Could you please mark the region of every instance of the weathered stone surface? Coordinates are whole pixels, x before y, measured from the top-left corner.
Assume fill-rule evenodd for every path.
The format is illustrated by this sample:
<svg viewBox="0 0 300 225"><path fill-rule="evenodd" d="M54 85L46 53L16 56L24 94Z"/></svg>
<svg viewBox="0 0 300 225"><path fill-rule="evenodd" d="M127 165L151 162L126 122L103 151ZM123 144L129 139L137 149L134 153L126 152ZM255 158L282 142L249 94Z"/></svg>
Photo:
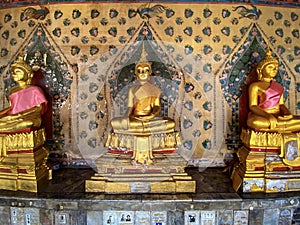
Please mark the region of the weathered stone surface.
<svg viewBox="0 0 300 225"><path fill-rule="evenodd" d="M101 211L88 211L87 214L87 224L94 224L95 222L100 225L103 225L103 212Z"/></svg>
<svg viewBox="0 0 300 225"><path fill-rule="evenodd" d="M0 224L3 225L9 225L10 223L10 212L9 207L2 207L1 205L0 210Z"/></svg>
<svg viewBox="0 0 300 225"><path fill-rule="evenodd" d="M252 209L254 210L250 210L249 215L249 225L259 225L263 224L263 213L264 213L263 209Z"/></svg>
<svg viewBox="0 0 300 225"><path fill-rule="evenodd" d="M268 208L264 210L264 213L263 224L278 224L279 218L279 214L280 210L277 208L273 209L275 208L268 209Z"/></svg>
<svg viewBox="0 0 300 225"><path fill-rule="evenodd" d="M52 208L51 210L46 210L42 209L41 211L40 209L40 224L47 225L53 225L54 223L54 216L55 212Z"/></svg>

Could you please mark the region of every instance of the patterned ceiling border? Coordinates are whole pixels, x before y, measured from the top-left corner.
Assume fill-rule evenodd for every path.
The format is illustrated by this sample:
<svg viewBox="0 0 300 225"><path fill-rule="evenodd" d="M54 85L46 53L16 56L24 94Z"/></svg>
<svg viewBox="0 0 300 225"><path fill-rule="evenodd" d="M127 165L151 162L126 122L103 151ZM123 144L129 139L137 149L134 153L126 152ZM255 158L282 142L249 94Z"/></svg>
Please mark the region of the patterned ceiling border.
<svg viewBox="0 0 300 225"><path fill-rule="evenodd" d="M158 1L140 0L132 1L116 0L112 1L108 0L95 0L91 1L81 0L40 0L6 0L0 2L0 8L7 8L21 6L37 5L44 4L50 4L73 3L109 3L113 4L120 3L128 3L128 4L141 2L142 3L147 3L151 4L156 3L195 3L224 4L229 3L246 4L265 5L269 5L281 7L283 6L290 7L295 7L300 8L300 0L219 0L215 1L211 0L162 0Z"/></svg>

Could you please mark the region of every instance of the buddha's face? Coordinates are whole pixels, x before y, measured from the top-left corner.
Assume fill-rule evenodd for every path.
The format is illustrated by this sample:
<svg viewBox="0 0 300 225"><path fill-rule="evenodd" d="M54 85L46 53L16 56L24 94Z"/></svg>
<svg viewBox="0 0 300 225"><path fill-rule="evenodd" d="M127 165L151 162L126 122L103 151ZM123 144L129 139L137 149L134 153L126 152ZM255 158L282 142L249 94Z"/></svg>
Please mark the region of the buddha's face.
<svg viewBox="0 0 300 225"><path fill-rule="evenodd" d="M151 67L147 64L138 64L135 70L136 75L138 79L142 81L146 81L148 79L151 74Z"/></svg>
<svg viewBox="0 0 300 225"><path fill-rule="evenodd" d="M276 76L278 71L278 64L276 63L270 63L266 65L265 65L262 70L262 73L263 77L270 78L272 78Z"/></svg>
<svg viewBox="0 0 300 225"><path fill-rule="evenodd" d="M12 71L12 79L13 77L14 81L18 82L16 81L24 81L28 80L28 74L22 69L18 68L14 68Z"/></svg>

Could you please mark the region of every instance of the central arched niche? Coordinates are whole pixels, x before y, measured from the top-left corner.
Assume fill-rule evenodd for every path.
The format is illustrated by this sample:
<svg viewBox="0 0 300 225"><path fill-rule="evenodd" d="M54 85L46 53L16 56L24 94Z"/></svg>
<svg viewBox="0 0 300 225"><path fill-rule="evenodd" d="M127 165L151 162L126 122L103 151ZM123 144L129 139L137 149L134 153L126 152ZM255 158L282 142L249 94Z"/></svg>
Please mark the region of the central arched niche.
<svg viewBox="0 0 300 225"><path fill-rule="evenodd" d="M74 124L78 124L75 129L78 142L78 146L84 158L99 156L107 151L104 146L107 135L111 128L109 123L112 118L124 115L127 109L127 90L135 80L134 68L136 62L140 61L142 49L144 48L148 61L152 62L153 72L151 78L151 82L161 88L163 92L161 96L162 108L161 115L170 117L174 119L176 123L176 129L180 132L182 144L178 151L188 160L192 159L193 163L197 163L205 151L208 157L214 157L216 153L215 146L219 139L212 133L216 130L218 125L214 124L213 115L214 101L207 97L213 94L213 77L209 74L204 74L199 57L194 54L187 55L183 57L186 53L185 48L174 43L166 43L159 39L158 37L154 38L150 27L145 23L142 30L148 29L146 37L142 32L138 31L134 37L122 48L112 46L81 75L78 84L77 93L74 94L77 103L76 114L72 117L75 119ZM98 106L88 108L91 105ZM211 88L207 88L208 84Z"/></svg>

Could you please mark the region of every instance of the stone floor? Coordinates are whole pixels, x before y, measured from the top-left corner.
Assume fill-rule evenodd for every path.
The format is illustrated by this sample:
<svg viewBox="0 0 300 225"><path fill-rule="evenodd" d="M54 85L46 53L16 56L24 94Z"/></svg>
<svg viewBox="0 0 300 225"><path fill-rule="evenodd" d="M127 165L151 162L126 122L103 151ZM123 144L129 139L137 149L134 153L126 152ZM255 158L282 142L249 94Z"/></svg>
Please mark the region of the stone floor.
<svg viewBox="0 0 300 225"><path fill-rule="evenodd" d="M91 169L75 169L65 168L57 171L53 171L53 178L43 190L38 193L27 193L20 191L14 192L2 190L0 195L24 197L57 198L75 198L88 199L96 197L110 196L116 198L120 197L119 195L95 194L85 193L85 180L90 178L95 172ZM240 195L236 193L233 189L228 175L222 172L223 168L208 168L202 171L197 168L187 168L186 171L196 182L196 194L159 194L160 197L164 196L167 198L188 198L203 200L208 199L210 200L215 199L241 199ZM129 194L127 196L131 198L137 198L132 196L144 197L144 195L147 199L149 194ZM153 198L157 194L150 194Z"/></svg>
<svg viewBox="0 0 300 225"><path fill-rule="evenodd" d="M211 168L201 169L193 167L190 167L185 170L196 182L196 193L192 194L159 194L159 197L165 196L164 198L185 198L196 200L203 200L240 199L238 200L246 199L269 198L282 198L287 197L300 196L300 192L292 192L268 194L260 193L237 193L233 190L230 178L228 174L223 172L224 168ZM95 172L93 169L64 168L53 172L53 179L49 181L45 188L38 193L30 193L19 191L18 192L2 190L0 196L30 197L51 198L62 198L71 199L75 198L86 199L97 197L97 199L102 197L106 198L108 197L118 199L120 196L116 194L105 194L85 193L85 180L90 178ZM158 194L130 194L126 195L122 194L122 199L127 196L131 199L136 197L140 198L147 197L145 198L154 197Z"/></svg>

